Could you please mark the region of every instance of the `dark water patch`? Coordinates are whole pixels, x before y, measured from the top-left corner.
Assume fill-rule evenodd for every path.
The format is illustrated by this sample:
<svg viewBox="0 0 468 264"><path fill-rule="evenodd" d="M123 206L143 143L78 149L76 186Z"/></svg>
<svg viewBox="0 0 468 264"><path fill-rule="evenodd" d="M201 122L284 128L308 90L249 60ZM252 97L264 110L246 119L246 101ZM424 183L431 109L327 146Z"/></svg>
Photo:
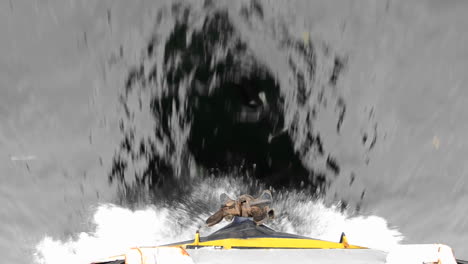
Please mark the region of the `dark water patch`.
<svg viewBox="0 0 468 264"><path fill-rule="evenodd" d="M313 194L324 194L330 185L328 174L338 176L341 172L338 160L323 147L323 134L313 129L316 117L321 107L327 107L326 87L314 87L317 64L316 50L311 40L306 42L290 39L278 41L279 49L292 49L301 62L291 55L288 59L290 69L294 74L297 106L307 109L305 142L296 149L291 132L298 133L304 124L298 119L292 123L289 129L285 129L285 104L284 89L269 66L257 57L233 25L227 11L214 9L212 3L205 1L206 15L201 26L195 27L191 24L189 8L182 4L172 5L172 12L176 18L171 32L165 40L155 31L146 46L145 56L140 65L129 70L125 84L125 93L120 97L125 114L121 121L122 141L115 155L109 177L110 182L121 182L123 195L136 198L141 190L147 190L150 196L165 197L176 197L193 188L194 177L225 175L240 178L247 176L275 189L290 188L304 189ZM148 100L150 109L144 109L139 98L139 111L149 111L155 124L151 134L136 140L138 132L133 123L134 113L128 99L137 88L153 90ZM245 15L263 18L265 12L257 0L242 9ZM344 66L344 60L335 57L330 82L335 87ZM325 169L315 170L313 164L304 165L304 157L312 152L315 160L319 157L325 161ZM338 132L345 117L346 105L343 98L338 97L336 105L339 114L336 127ZM128 169L143 160L143 167L133 171ZM126 178L133 178L130 184ZM193 168L198 168L194 176ZM317 101L309 108L313 100Z"/></svg>
<svg viewBox="0 0 468 264"><path fill-rule="evenodd" d="M342 124L344 120L346 112L346 106L342 97L339 97L337 104L337 106L339 113L339 118L336 127L337 132L339 133L341 129Z"/></svg>
<svg viewBox="0 0 468 264"><path fill-rule="evenodd" d="M336 85L339 77L345 65L345 61L343 59L336 57L334 61L334 65L332 74L330 78L330 82L332 85Z"/></svg>
<svg viewBox="0 0 468 264"><path fill-rule="evenodd" d="M351 187L352 186L354 182L356 177L354 173L351 173L350 175L350 179L349 186Z"/></svg>
<svg viewBox="0 0 468 264"><path fill-rule="evenodd" d="M127 79L125 83L125 90L127 94L129 93L136 81L140 81L143 86L144 86L144 67L145 66L141 65L138 67L134 67L131 69L130 70L127 76Z"/></svg>
<svg viewBox="0 0 468 264"><path fill-rule="evenodd" d="M250 5L243 6L240 11L242 17L246 18L244 19L249 19L253 16L255 16L261 19L265 18L264 17L264 13L263 8L261 4L258 0L252 0L254 1L250 1Z"/></svg>
<svg viewBox="0 0 468 264"><path fill-rule="evenodd" d="M368 122L366 127L365 127L361 133L362 146L364 149L366 153L365 162L366 165L368 165L370 161L370 154L375 147L377 143L378 137L378 124L375 120L374 121L375 117L374 107L371 107L367 115Z"/></svg>
<svg viewBox="0 0 468 264"><path fill-rule="evenodd" d="M338 175L340 172L340 168L335 158L328 156L326 163L328 168L336 175Z"/></svg>

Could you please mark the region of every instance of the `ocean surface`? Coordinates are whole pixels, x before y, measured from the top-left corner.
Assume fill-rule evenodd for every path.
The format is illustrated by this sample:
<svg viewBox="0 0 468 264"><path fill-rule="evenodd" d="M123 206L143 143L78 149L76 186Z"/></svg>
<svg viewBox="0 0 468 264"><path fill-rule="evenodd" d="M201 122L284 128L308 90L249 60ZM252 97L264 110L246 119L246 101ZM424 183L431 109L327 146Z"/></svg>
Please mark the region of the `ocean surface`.
<svg viewBox="0 0 468 264"><path fill-rule="evenodd" d="M219 197L223 192L233 197L246 193L256 195L266 188L272 190L277 217L267 224L277 230L334 241L345 231L350 243L385 250L402 243L443 243L452 247L457 258L468 259L468 182L468 140L468 48L468 1L271 1L263 0L213 1L34 0L0 0L0 235L0 253L5 263L86 263L140 245L154 245L190 239L220 205ZM208 233L220 227L214 226L200 231Z"/></svg>

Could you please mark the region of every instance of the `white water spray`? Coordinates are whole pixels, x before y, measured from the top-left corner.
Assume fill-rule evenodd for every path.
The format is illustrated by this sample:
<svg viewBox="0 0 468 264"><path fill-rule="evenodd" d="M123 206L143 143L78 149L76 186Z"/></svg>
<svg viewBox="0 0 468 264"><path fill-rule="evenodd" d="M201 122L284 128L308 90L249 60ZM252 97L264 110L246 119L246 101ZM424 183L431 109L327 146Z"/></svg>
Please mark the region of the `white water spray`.
<svg viewBox="0 0 468 264"><path fill-rule="evenodd" d="M210 212L203 212L199 218L194 218L186 208L190 206L182 204L176 207L150 206L137 210L132 210L109 204L103 204L96 208L92 222L95 228L86 232L79 233L76 237L65 240L57 240L46 235L36 247L35 259L38 264L61 264L65 261L70 264L86 264L110 256L125 253L129 247L159 245L174 242L193 239L195 231L203 224L203 219L207 217ZM350 243L383 250L387 250L396 245L403 239L402 235L396 230L389 228L385 220L377 216L359 217L350 217L346 212L342 213L337 207L326 207L323 202L304 199L303 194L290 192L286 195L279 195L273 205L279 213L278 218L267 224L274 229L325 240L338 241L343 230L347 235ZM201 185L206 187L210 186L218 191L223 189L235 194L244 186L237 185L230 189L233 179L208 179ZM201 229L202 237L221 227L221 225L210 228ZM191 196L191 200L199 201L200 192ZM221 184L226 187L222 188L215 186Z"/></svg>

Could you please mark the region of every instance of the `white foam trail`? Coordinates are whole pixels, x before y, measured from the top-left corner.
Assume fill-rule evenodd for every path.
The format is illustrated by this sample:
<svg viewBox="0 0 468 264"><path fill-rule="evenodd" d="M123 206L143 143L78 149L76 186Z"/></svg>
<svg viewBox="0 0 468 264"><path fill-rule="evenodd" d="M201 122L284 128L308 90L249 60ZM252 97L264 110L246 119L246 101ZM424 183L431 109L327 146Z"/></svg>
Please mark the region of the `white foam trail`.
<svg viewBox="0 0 468 264"><path fill-rule="evenodd" d="M179 209L172 209L161 207L149 206L144 209L134 211L114 205L105 204L97 207L93 220L95 227L94 231L80 233L75 240L71 238L65 241L55 240L47 235L36 247L35 259L37 263L46 264L85 264L106 257L123 253L130 247L141 246L158 245L183 240L193 239L194 232L201 223L199 219L194 219L186 210ZM269 225L275 229L328 240L337 241L342 231L346 232L350 243L385 250L397 244L403 239L398 231L390 229L384 219L376 216L362 217L350 217L345 213L341 213L336 207L327 207L320 201L306 201L302 202L294 201L298 196L292 193L285 199L276 202L277 209L285 209L284 216L274 221ZM213 230L202 230L202 235L207 234ZM288 210L286 206L294 202L294 206ZM215 229L221 228L216 225Z"/></svg>
<svg viewBox="0 0 468 264"><path fill-rule="evenodd" d="M274 206L280 212L285 212L285 217L279 216L278 223L274 223L274 228L289 232L326 240L334 241L338 242L342 232L346 233L349 243L387 251L391 248L400 243L404 238L398 230L389 228L386 220L381 217L375 216L350 216L346 211L342 212L337 206L328 207L321 201L316 201L300 199L300 195L289 193L287 199L278 200Z"/></svg>
<svg viewBox="0 0 468 264"><path fill-rule="evenodd" d="M338 242L342 232L345 232L350 243L353 244L387 251L394 246L398 244L402 241L403 237L399 231L389 228L385 219L377 216L363 216L349 217L346 212L342 213L335 207L325 207L323 203L319 202L311 202L304 204L299 204L295 210L303 213L302 219L303 225L294 225L294 227L288 223L284 225L288 227L288 232L297 233L307 236Z"/></svg>
<svg viewBox="0 0 468 264"><path fill-rule="evenodd" d="M11 156L10 159L12 161L23 161L34 160L38 158L34 155L24 155L22 156Z"/></svg>
<svg viewBox="0 0 468 264"><path fill-rule="evenodd" d="M176 224L172 223L168 209L149 206L145 209L133 211L113 205L100 205L97 209L94 215L93 222L95 225L95 230L88 233L84 232L79 234L76 239L69 239L66 241L55 240L47 235L36 247L35 259L37 263L52 264L66 263L73 264L89 263L98 259L114 255L125 253L128 248L136 246L155 245L171 242L180 237L181 233L178 229L174 228Z"/></svg>

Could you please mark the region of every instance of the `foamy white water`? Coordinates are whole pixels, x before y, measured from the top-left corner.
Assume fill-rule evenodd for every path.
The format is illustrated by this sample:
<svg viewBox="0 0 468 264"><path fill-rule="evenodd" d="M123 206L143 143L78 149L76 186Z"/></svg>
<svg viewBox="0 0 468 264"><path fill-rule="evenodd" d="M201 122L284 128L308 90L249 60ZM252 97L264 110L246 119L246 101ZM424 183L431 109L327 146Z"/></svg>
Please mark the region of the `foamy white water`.
<svg viewBox="0 0 468 264"><path fill-rule="evenodd" d="M158 208L149 206L145 209L134 211L111 204L104 204L97 207L92 221L95 226L94 230L80 233L75 239L71 238L65 241L57 240L47 235L36 247L37 252L35 256L38 263L61 263L65 260L70 263L88 263L94 260L108 256L124 253L130 247L145 245L154 245L167 242L176 237L178 232L173 229L172 223L169 222L169 214L167 209L163 208Z"/></svg>
<svg viewBox="0 0 468 264"><path fill-rule="evenodd" d="M103 204L96 207L92 223L96 228L79 234L74 238L70 238L66 240L57 240L46 235L36 247L35 259L37 263L46 264L60 264L65 261L71 264L85 264L105 257L124 253L129 247L157 245L184 240L192 239L196 230L202 225L202 218L194 219L187 211L179 208L171 208L155 206L150 206L137 210L132 210L111 204ZM284 207L293 200L287 199L276 201L276 209L285 209L284 215L268 224L275 229L327 240L337 241L342 231L346 232L350 243L383 250L387 250L396 245L403 239L401 233L394 229L389 228L385 219L377 216L360 217L350 217L346 213L342 213L335 207L326 207L322 201L314 201L296 202L291 211ZM203 236L223 226L219 225L213 228L200 230ZM295 198L298 194L291 194L291 198Z"/></svg>

